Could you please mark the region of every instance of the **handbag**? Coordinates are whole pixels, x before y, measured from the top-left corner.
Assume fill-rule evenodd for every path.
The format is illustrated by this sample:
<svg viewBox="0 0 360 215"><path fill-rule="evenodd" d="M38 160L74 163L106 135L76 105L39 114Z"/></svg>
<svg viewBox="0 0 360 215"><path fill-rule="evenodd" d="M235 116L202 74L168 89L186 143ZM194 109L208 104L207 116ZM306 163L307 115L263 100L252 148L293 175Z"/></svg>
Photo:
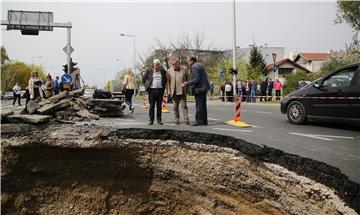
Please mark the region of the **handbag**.
<svg viewBox="0 0 360 215"><path fill-rule="evenodd" d="M122 88L121 92L125 94L126 92L126 86L125 84Z"/></svg>

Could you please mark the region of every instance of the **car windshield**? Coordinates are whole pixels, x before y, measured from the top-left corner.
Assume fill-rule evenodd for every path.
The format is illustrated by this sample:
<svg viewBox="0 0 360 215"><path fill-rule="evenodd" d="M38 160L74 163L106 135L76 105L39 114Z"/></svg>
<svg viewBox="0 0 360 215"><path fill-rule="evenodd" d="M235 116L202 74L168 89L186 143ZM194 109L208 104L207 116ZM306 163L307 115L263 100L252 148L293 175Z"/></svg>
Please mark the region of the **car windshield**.
<svg viewBox="0 0 360 215"><path fill-rule="evenodd" d="M305 86L302 88L306 88L313 85L315 83L321 79L322 78L319 78L309 83Z"/></svg>

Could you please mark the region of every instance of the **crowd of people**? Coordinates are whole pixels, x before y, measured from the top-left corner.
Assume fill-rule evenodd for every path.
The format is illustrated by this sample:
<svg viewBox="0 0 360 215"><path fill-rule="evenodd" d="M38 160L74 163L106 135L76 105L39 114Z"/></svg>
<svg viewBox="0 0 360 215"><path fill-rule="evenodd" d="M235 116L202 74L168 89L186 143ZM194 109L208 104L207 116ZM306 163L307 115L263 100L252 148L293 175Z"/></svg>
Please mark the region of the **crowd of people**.
<svg viewBox="0 0 360 215"><path fill-rule="evenodd" d="M236 95L242 98L242 101L251 102L255 103L257 100L257 98L260 98L260 102L265 101L271 101L273 98L273 91L275 88L275 95L276 100L281 100L281 92L283 88L283 84L277 78L275 82L270 78L267 78L261 81L258 91L258 84L255 79L245 80L237 80L235 85ZM226 102L230 102L234 101L234 89L232 83L224 80L220 87L220 95L221 101Z"/></svg>
<svg viewBox="0 0 360 215"><path fill-rule="evenodd" d="M34 100L39 97L44 98L49 98L54 95L55 95L64 90L75 90L81 88L80 81L80 73L77 68L71 75L73 80L67 89L61 82L59 76L56 76L54 80L49 72L44 79L41 78L38 71L32 71L28 83L28 87L27 85L25 93L23 96L26 100L26 105L30 100ZM21 87L17 82L13 88L13 92L14 98L13 103L14 107L17 100L20 107L21 105Z"/></svg>

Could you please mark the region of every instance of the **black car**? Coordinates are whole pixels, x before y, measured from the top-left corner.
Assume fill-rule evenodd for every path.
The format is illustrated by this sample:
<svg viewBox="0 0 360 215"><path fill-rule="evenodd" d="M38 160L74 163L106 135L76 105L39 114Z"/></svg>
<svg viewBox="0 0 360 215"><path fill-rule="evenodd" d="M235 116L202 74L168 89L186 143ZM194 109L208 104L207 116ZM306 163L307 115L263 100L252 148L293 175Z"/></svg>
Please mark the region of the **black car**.
<svg viewBox="0 0 360 215"><path fill-rule="evenodd" d="M323 77L312 82L304 87L289 94L281 102L281 113L286 114L290 122L294 124L302 124L307 121L308 118L334 118L349 119L357 121L360 121L360 63L357 63L340 68Z"/></svg>

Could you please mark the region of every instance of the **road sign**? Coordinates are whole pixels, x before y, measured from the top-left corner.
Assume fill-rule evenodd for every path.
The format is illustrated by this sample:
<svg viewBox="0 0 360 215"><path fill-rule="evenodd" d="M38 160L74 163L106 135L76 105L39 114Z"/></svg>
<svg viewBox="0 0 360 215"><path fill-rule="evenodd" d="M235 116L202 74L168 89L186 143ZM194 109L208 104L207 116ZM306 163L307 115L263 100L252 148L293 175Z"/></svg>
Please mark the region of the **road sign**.
<svg viewBox="0 0 360 215"><path fill-rule="evenodd" d="M61 81L63 85L70 84L72 82L72 78L71 75L70 75L66 73L61 76Z"/></svg>
<svg viewBox="0 0 360 215"><path fill-rule="evenodd" d="M220 77L223 78L225 77L225 72L224 71L220 71Z"/></svg>
<svg viewBox="0 0 360 215"><path fill-rule="evenodd" d="M52 12L30 11L23 11L9 10L8 13L8 21L7 30L21 30L25 32L25 33L28 32L32 33L40 31L53 31L53 26L50 25L53 23L53 14Z"/></svg>
<svg viewBox="0 0 360 215"><path fill-rule="evenodd" d="M67 52L67 47L66 45L63 49L63 50L65 53L70 54L74 51L73 47L70 46L70 53Z"/></svg>

